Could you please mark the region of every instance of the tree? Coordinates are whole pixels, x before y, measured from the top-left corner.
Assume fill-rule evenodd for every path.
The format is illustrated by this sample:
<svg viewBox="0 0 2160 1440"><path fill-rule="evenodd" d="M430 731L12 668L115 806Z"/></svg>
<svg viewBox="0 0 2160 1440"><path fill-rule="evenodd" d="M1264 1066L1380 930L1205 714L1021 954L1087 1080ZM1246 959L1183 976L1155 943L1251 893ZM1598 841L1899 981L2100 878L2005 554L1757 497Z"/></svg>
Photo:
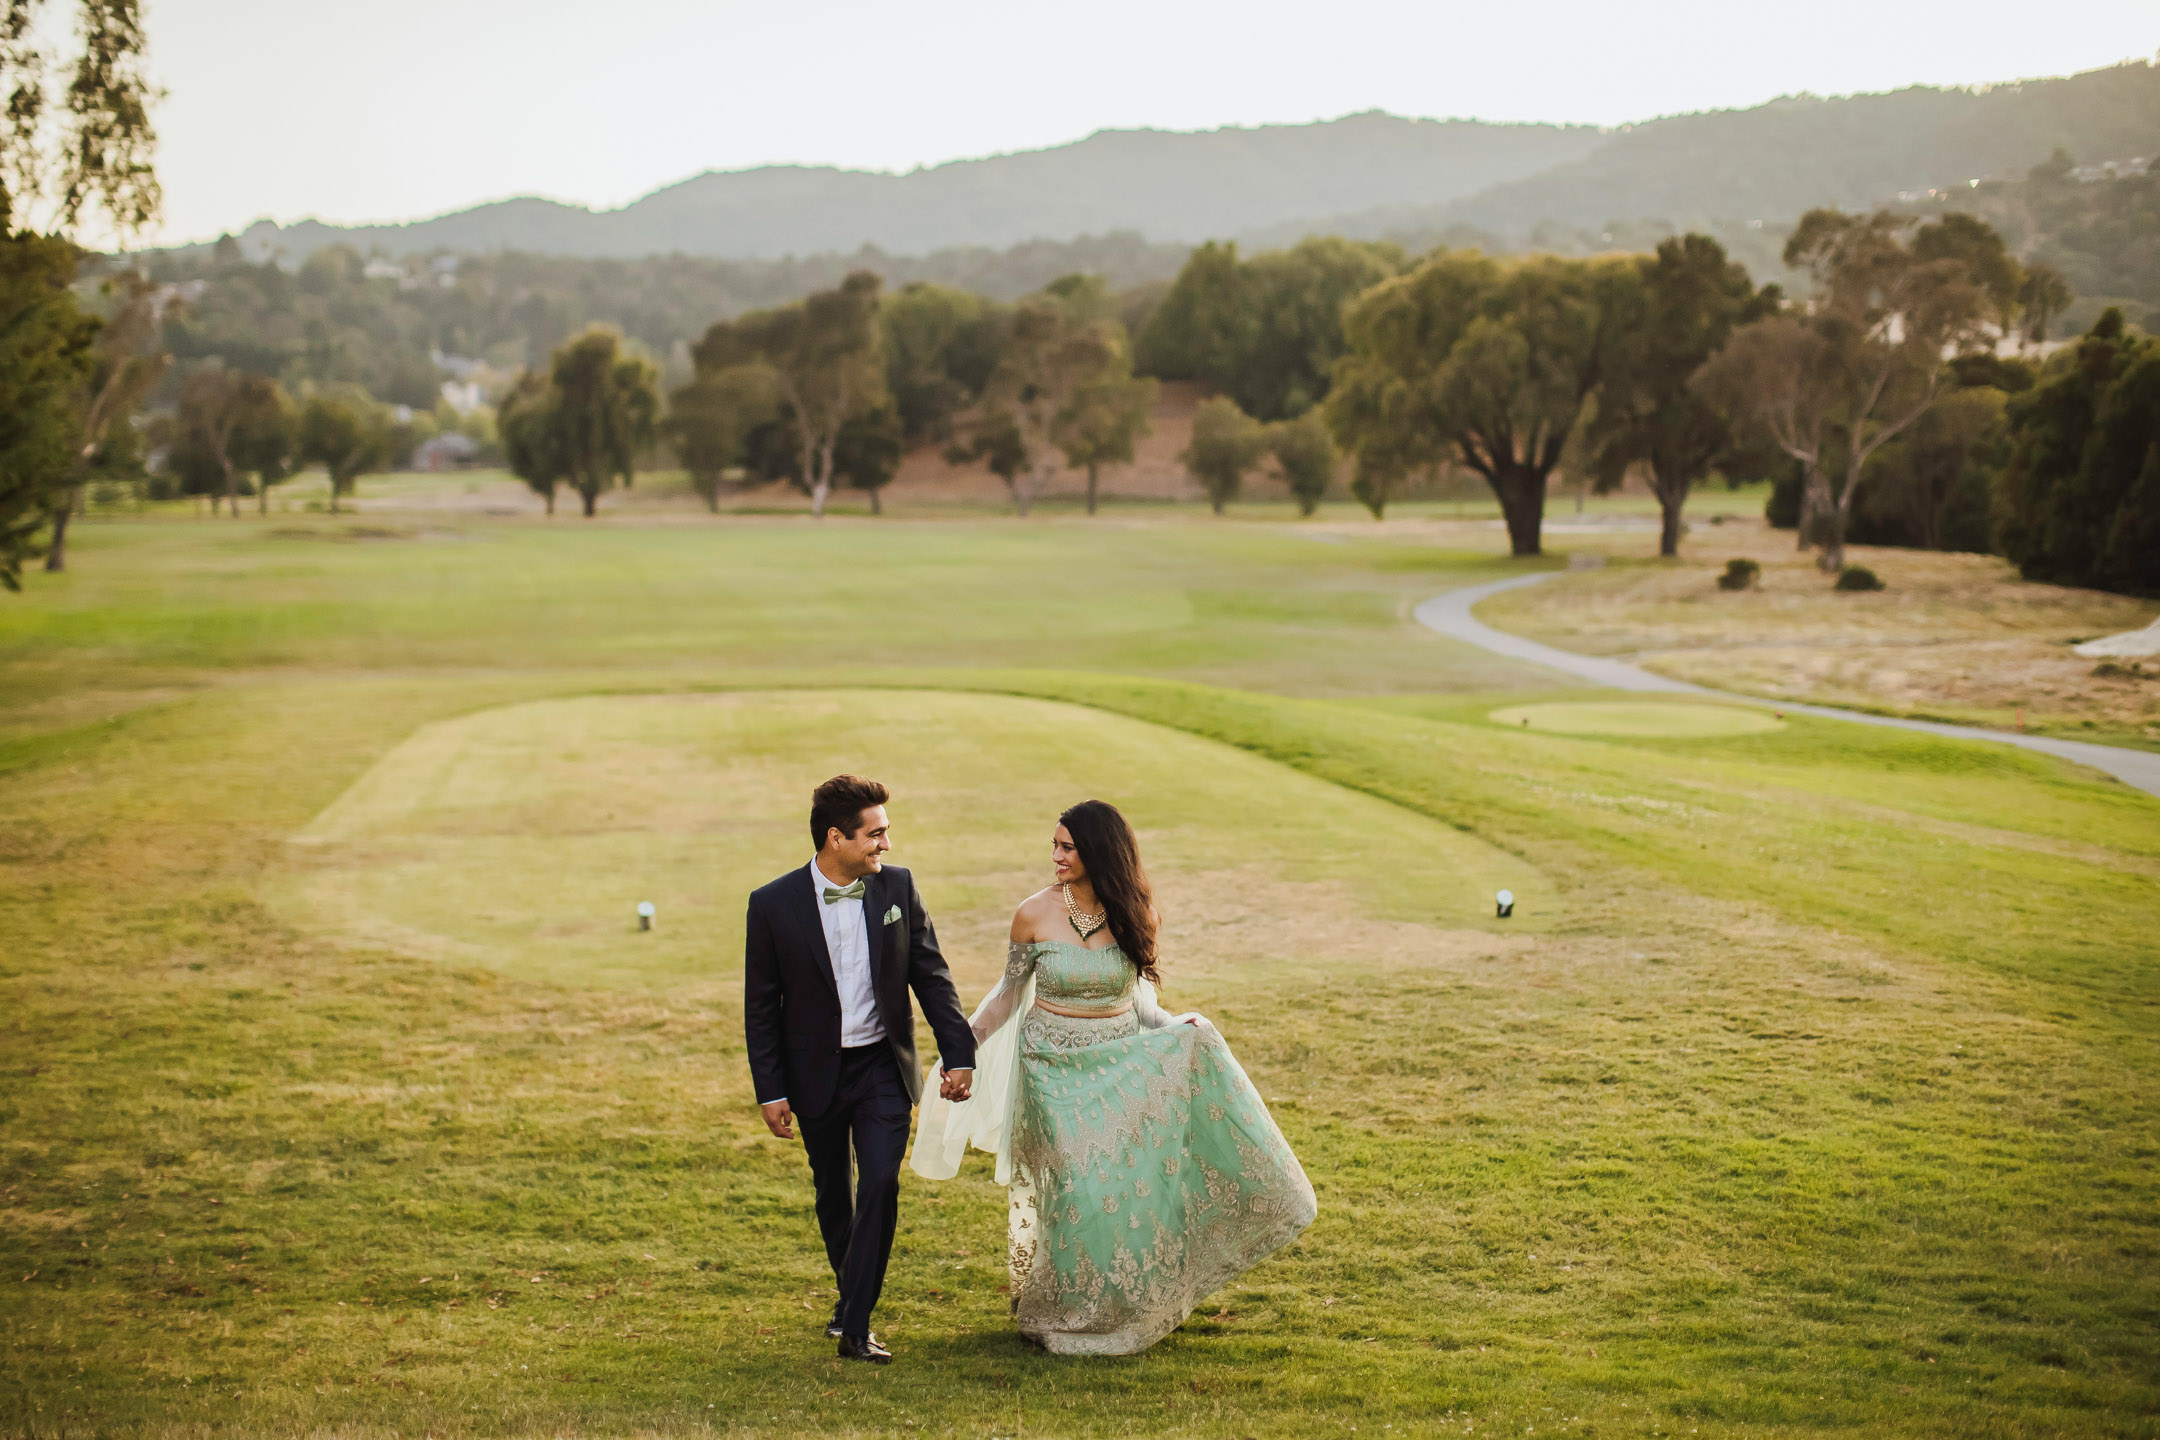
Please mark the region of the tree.
<svg viewBox="0 0 2160 1440"><path fill-rule="evenodd" d="M42 0L7 0L0 18L0 84L8 93L4 122L0 120L0 232L15 224L72 236L89 212L98 212L116 235L127 239L147 227L158 215L162 197L151 160L156 137L147 112L155 93L142 68L146 41L138 0L78 0L75 32L82 46L70 64L43 49ZM50 89L52 78L66 77L56 97Z"/></svg>
<svg viewBox="0 0 2160 1440"><path fill-rule="evenodd" d="M2050 325L2076 298L2068 282L2058 270L2044 263L2027 263L2017 298L2022 317L2021 338L2028 346L2046 342Z"/></svg>
<svg viewBox="0 0 2160 1440"><path fill-rule="evenodd" d="M1225 389L1224 378L1236 372L1251 346L1255 320L1235 242L1202 244L1187 259L1170 291L1153 310L1134 347L1139 370L1164 379L1202 381Z"/></svg>
<svg viewBox="0 0 2160 1440"><path fill-rule="evenodd" d="M2000 466L2007 440L2006 393L1990 385L1954 388L1909 429L1877 450L1868 464L1863 493L1854 510L1850 537L1861 543L1904 545L1930 549L1987 552L1991 547L1991 477Z"/></svg>
<svg viewBox="0 0 2160 1440"><path fill-rule="evenodd" d="M1100 314L1100 288L1073 276L1021 301L1013 311L1008 339L985 393L983 423L1008 425L1023 461L1007 482L1023 517L1058 471L1068 441L1084 446L1073 427L1088 418L1083 401L1095 387L1117 387L1129 373L1125 336L1116 321ZM1137 390L1125 389L1121 403L1129 404L1138 398Z"/></svg>
<svg viewBox="0 0 2160 1440"><path fill-rule="evenodd" d="M1813 498L1827 491L1826 473L1840 444L1835 425L1839 388L1830 342L1801 314L1789 312L1767 316L1736 331L1726 346L1694 377L1693 386L1716 411L1759 434L1800 468L1800 502L1793 517L1800 550L1817 541L1819 502Z"/></svg>
<svg viewBox="0 0 2160 1440"><path fill-rule="evenodd" d="M1006 484L1008 491L1018 499L1018 477L1027 466L1029 458L1025 443L1010 412L994 409L977 421L966 441L955 440L945 449L944 458L951 464L962 464L979 459Z"/></svg>
<svg viewBox="0 0 2160 1440"><path fill-rule="evenodd" d="M1723 247L1707 236L1691 234L1662 241L1654 255L1636 259L1642 282L1631 298L1638 307L1607 329L1611 349L1604 361L1593 415L1584 442L1601 490L1616 488L1630 467L1644 466L1661 509L1660 555L1676 556L1685 501L1695 483L1735 458L1735 437L1726 416L1690 381L1726 342L1734 327L1775 309L1778 297L1774 287L1759 295L1743 266L1728 260Z"/></svg>
<svg viewBox="0 0 2160 1440"><path fill-rule="evenodd" d="M353 493L359 476L386 469L393 457L394 439L388 410L356 386L333 386L309 395L302 405L297 428L297 453L300 464L319 463L325 468L331 486L330 512L338 512L340 497Z"/></svg>
<svg viewBox="0 0 2160 1440"><path fill-rule="evenodd" d="M1264 428L1241 410L1233 400L1221 395L1202 402L1195 415L1191 442L1179 458L1207 494L1214 512L1223 515L1227 502L1237 496L1244 474L1257 466L1268 447Z"/></svg>
<svg viewBox="0 0 2160 1440"><path fill-rule="evenodd" d="M744 464L746 443L751 432L778 419L778 397L771 372L763 365L747 364L698 375L671 394L662 429L691 478L693 488L716 514L724 474Z"/></svg>
<svg viewBox="0 0 2160 1440"><path fill-rule="evenodd" d="M248 376L243 378L239 417L231 434L228 452L235 468L256 476L258 513L266 517L269 488L296 473L298 441L298 411L281 385L267 376Z"/></svg>
<svg viewBox="0 0 2160 1440"><path fill-rule="evenodd" d="M45 564L47 572L65 571L67 532L86 480L104 464L115 436L133 438L129 420L144 395L163 375L173 357L154 348L162 314L157 288L138 273L131 272L105 282L100 293L111 307L97 333L95 364L78 402L82 420L75 476L55 497Z"/></svg>
<svg viewBox="0 0 2160 1440"><path fill-rule="evenodd" d="M904 432L897 410L889 403L852 417L842 428L833 450L834 473L851 487L868 493L873 514L882 515L881 490L896 476L904 450Z"/></svg>
<svg viewBox="0 0 2160 1440"><path fill-rule="evenodd" d="M1707 390L1761 429L1804 469L1799 545L1821 544L1818 563L1826 572L1843 569L1846 528L1874 453L1925 415L1945 388L1945 357L1987 339L1990 323L2004 317L2003 289L2016 290L1997 260L2000 238L1963 215L1925 224L1884 212L1860 218L1820 208L1803 217L1784 249L1787 264L1809 270L1816 294L1806 313L1775 316L1743 328L1705 376ZM1840 473L1833 476L1825 462L1834 452Z"/></svg>
<svg viewBox="0 0 2160 1440"><path fill-rule="evenodd" d="M1612 325L1634 308L1628 294L1642 282L1631 259L1572 260L1542 255L1504 264L1473 251L1441 251L1411 273L1374 287L1347 310L1344 324L1349 350L1338 360L1325 411L1335 439L1358 459L1356 486L1378 517L1394 484L1410 472L1455 457L1485 478L1500 502L1514 555L1539 554L1545 491L1587 399L1598 383Z"/></svg>
<svg viewBox="0 0 2160 1440"><path fill-rule="evenodd" d="M884 298L880 314L886 382L907 441L951 439L954 418L978 398L996 367L1003 339L1004 308L978 295L927 282L915 282Z"/></svg>
<svg viewBox="0 0 2160 1440"><path fill-rule="evenodd" d="M1327 394L1334 360L1343 351L1342 310L1351 299L1404 268L1399 247L1327 237L1307 239L1287 251L1266 252L1241 262L1234 245L1205 246L1194 252L1163 302L1152 312L1136 346L1142 371L1165 378L1200 381L1237 401L1245 412L1265 421L1300 415Z"/></svg>
<svg viewBox="0 0 2160 1440"><path fill-rule="evenodd" d="M1106 464L1130 464L1134 461L1136 440L1150 432L1150 414L1159 393L1158 381L1133 375L1123 346L1094 378L1081 385L1058 424L1058 444L1068 464L1087 471L1086 508L1089 515L1097 513L1100 468Z"/></svg>
<svg viewBox="0 0 2160 1440"><path fill-rule="evenodd" d="M233 516L238 517L236 474L231 442L247 401L243 398L245 377L212 360L195 368L183 380L176 410L176 442L172 462L188 483L188 493L210 495L213 518L220 500L229 502Z"/></svg>
<svg viewBox="0 0 2160 1440"><path fill-rule="evenodd" d="M0 362L0 586L19 591L22 563L35 552L35 538L77 473L82 427L79 394L95 371L97 322L81 310L69 288L77 264L74 248L65 241L18 232L0 236Z"/></svg>
<svg viewBox="0 0 2160 1440"><path fill-rule="evenodd" d="M1310 410L1293 419L1274 422L1266 427L1266 442L1275 459L1278 471L1298 504L1301 515L1312 516L1334 475L1339 458L1320 413Z"/></svg>
<svg viewBox="0 0 2160 1440"><path fill-rule="evenodd" d="M18 589L20 568L38 529L51 522L58 543L47 551L48 568L65 569L65 530L87 462L84 388L97 379L97 358L87 349L96 326L66 292L78 258L68 241L92 212L101 215L115 238L128 239L155 220L161 199L151 159L156 139L147 114L152 93L142 69L145 38L137 0L80 0L75 30L81 49L67 62L45 48L41 0L8 0L0 15L0 86L8 97L0 128L0 303L0 584ZM66 466L53 461L55 429L71 414L75 422ZM65 77L56 97L50 82Z"/></svg>
<svg viewBox="0 0 2160 1440"><path fill-rule="evenodd" d="M554 516L556 489L570 477L571 465L558 420L557 398L547 375L527 370L522 373L498 412L496 421L509 469L544 499L547 515Z"/></svg>
<svg viewBox="0 0 2160 1440"><path fill-rule="evenodd" d="M875 408L883 398L884 376L879 350L878 310L881 280L872 271L853 272L837 289L817 292L795 304L752 313L735 321L715 323L692 353L700 372L721 370L753 360L769 367L781 402L792 416L803 482L811 497L813 515L821 517L835 481L834 452L842 426L856 414Z"/></svg>
<svg viewBox="0 0 2160 1440"><path fill-rule="evenodd" d="M619 333L595 327L556 351L550 371L555 423L568 467L567 481L581 497L585 517L595 516L598 496L619 479L626 487L633 481L636 452L654 442L659 405L657 369L647 360L622 353Z"/></svg>
<svg viewBox="0 0 2160 1440"><path fill-rule="evenodd" d="M1995 513L2003 551L2027 578L2101 587L2139 594L2160 594L2160 341L2131 334L2119 310L2111 306L2074 349L2052 356L2039 385L2010 401L2011 453L1997 486Z"/></svg>

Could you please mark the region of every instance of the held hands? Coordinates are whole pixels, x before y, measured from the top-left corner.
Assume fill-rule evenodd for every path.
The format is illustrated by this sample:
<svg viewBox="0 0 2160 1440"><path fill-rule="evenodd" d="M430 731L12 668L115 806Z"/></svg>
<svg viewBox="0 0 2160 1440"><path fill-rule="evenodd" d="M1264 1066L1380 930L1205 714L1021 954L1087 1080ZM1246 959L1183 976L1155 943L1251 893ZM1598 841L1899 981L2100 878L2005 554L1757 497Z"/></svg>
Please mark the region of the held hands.
<svg viewBox="0 0 2160 1440"><path fill-rule="evenodd" d="M966 1101L971 1096L973 1068L960 1068L951 1070L941 1070L939 1093L941 1098L954 1103Z"/></svg>
<svg viewBox="0 0 2160 1440"><path fill-rule="evenodd" d="M789 1103L785 1098L761 1105L762 1116L771 1134L782 1139L794 1139L793 1118Z"/></svg>

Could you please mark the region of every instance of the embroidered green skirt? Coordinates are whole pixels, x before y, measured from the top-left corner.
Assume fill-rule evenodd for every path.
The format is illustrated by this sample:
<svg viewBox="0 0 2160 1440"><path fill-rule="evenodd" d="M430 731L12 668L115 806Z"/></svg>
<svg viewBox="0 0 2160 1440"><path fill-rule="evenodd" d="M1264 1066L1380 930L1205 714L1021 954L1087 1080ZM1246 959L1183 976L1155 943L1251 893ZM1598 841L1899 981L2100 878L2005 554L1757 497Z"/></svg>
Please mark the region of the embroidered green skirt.
<svg viewBox="0 0 2160 1440"><path fill-rule="evenodd" d="M1295 1237L1316 1215L1315 1193L1260 1097L1216 1030L1204 1022L1145 1029L1132 1011L1108 1018L1067 1018L1032 1007L1021 1017L1012 1115L1010 1249L1013 1311L1020 1331L1058 1354L1130 1354L1143 1350L1179 1326L1205 1297Z"/></svg>

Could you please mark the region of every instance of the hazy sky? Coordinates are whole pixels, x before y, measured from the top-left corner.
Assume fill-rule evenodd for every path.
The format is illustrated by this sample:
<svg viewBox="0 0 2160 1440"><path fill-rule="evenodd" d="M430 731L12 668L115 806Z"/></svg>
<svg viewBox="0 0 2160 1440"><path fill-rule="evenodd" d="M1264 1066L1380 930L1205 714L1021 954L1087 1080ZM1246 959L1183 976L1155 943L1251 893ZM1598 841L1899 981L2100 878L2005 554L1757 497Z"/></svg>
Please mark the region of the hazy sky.
<svg viewBox="0 0 2160 1440"><path fill-rule="evenodd" d="M409 219L521 193L610 207L697 172L788 161L895 170L1076 139L1105 126L1192 129L1320 119L1377 107L1405 115L1612 124L1690 110L1749 106L1788 92L1835 94L2069 73L2155 53L2160 14L2152 0L1827 0L1771 7L1742 0L1425 0L1250 0L1236 5L1154 0L916 0L910 4L625 0L148 0L153 70L170 95L158 110L169 241L209 237L263 216L351 221Z"/></svg>

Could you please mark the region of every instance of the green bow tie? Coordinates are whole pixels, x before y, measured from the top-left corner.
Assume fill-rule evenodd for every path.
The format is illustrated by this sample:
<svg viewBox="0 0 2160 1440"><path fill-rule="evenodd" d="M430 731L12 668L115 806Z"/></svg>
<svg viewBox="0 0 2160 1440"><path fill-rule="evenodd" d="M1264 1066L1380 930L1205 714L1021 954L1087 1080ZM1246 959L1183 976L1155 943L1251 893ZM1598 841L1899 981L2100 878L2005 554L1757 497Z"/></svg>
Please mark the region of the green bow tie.
<svg viewBox="0 0 2160 1440"><path fill-rule="evenodd" d="M861 900L865 891L864 882L859 879L845 888L826 887L822 891L824 903L830 905L844 899Z"/></svg>

